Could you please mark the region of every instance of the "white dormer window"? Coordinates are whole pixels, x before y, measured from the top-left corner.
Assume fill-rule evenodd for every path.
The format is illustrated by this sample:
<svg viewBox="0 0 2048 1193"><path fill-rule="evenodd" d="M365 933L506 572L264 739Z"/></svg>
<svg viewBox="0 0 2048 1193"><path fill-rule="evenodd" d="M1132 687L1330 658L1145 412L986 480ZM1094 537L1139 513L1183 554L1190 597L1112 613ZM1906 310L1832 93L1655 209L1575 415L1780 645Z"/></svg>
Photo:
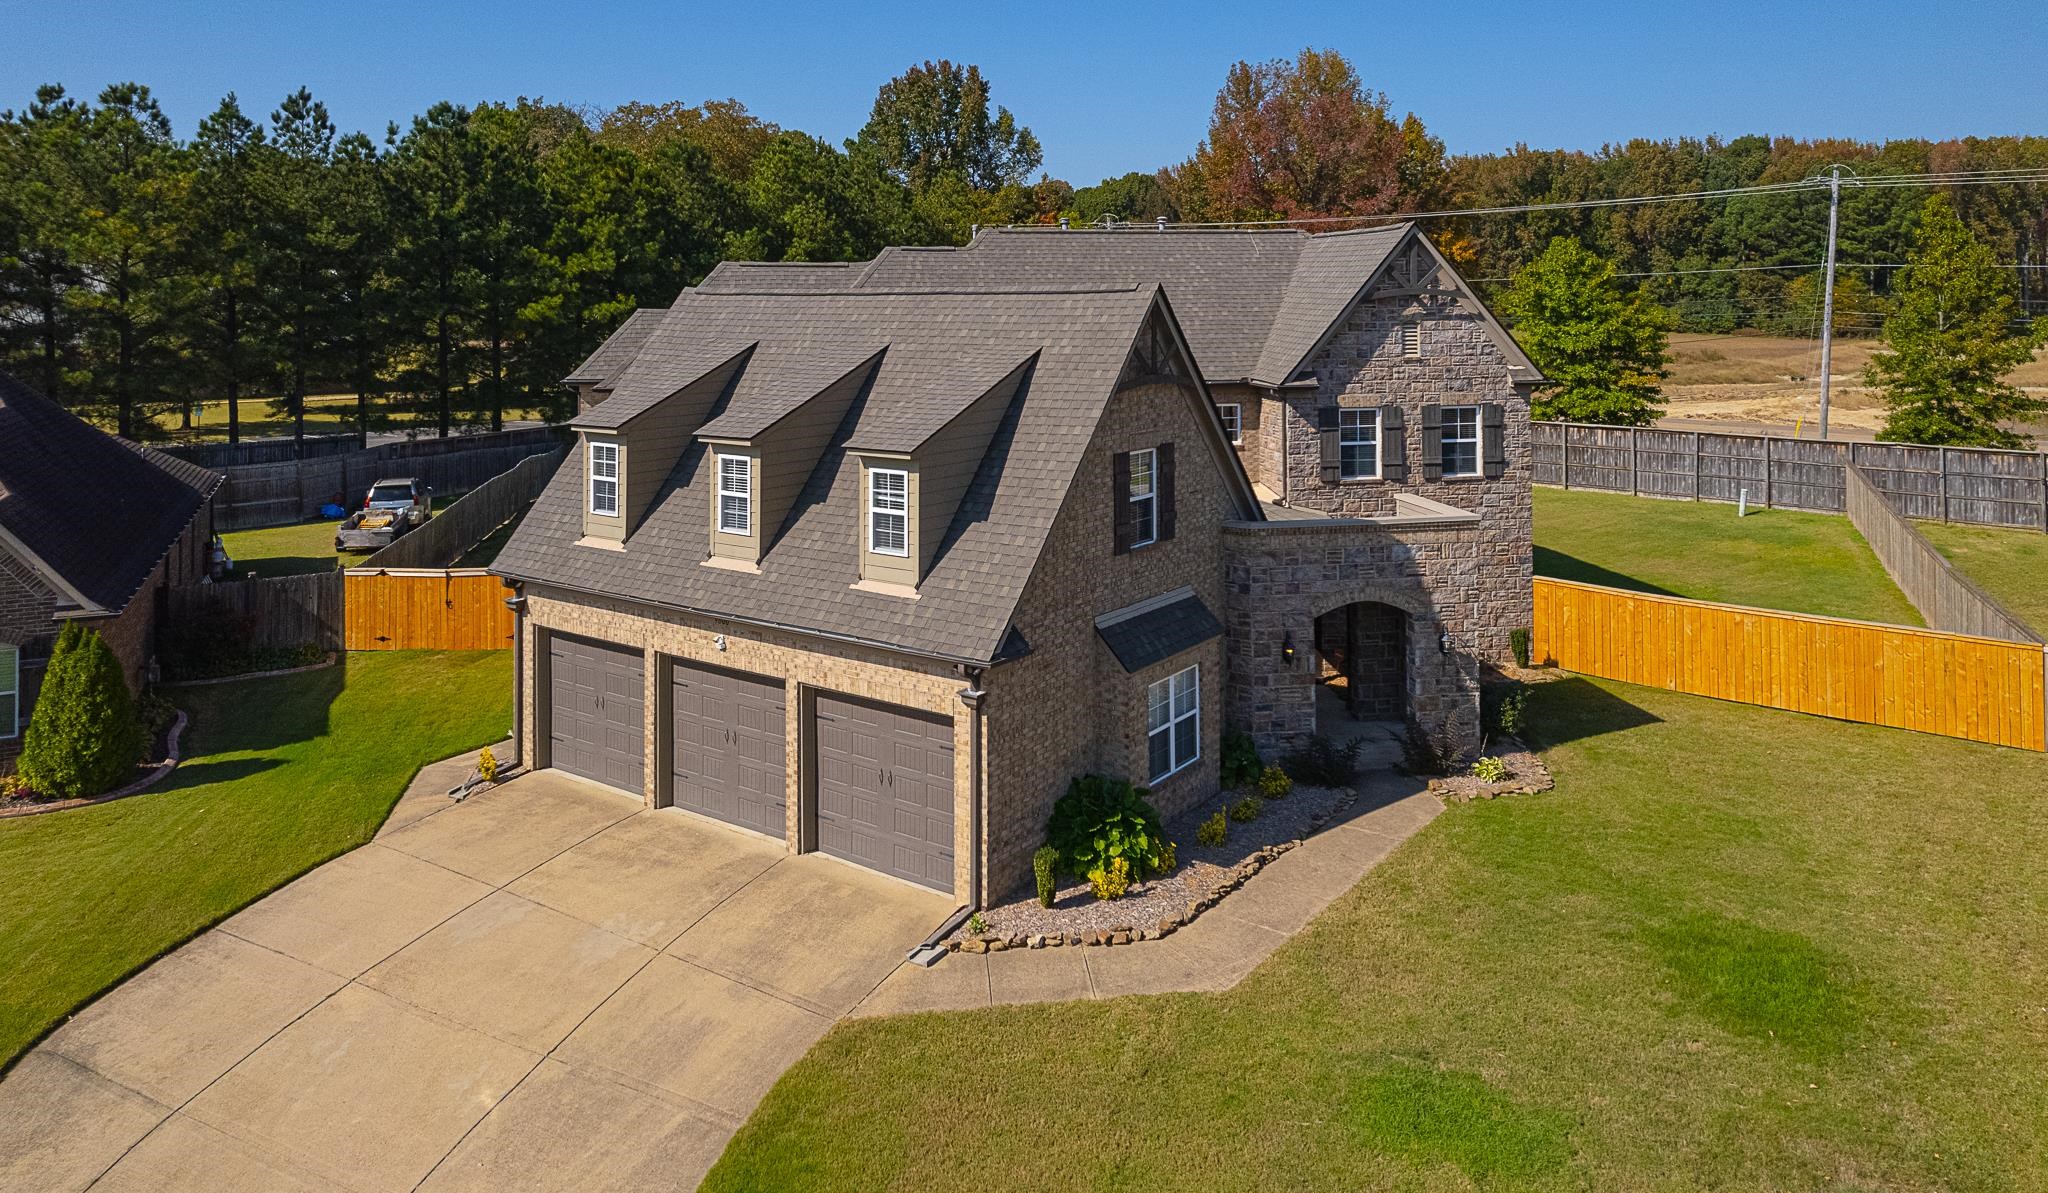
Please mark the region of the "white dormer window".
<svg viewBox="0 0 2048 1193"><path fill-rule="evenodd" d="M903 470L873 469L869 471L868 494L868 519L869 549L872 553L907 557L907 472Z"/></svg>
<svg viewBox="0 0 2048 1193"><path fill-rule="evenodd" d="M618 447L617 443L591 442L588 449L589 507L592 514L616 517L619 512L619 494Z"/></svg>
<svg viewBox="0 0 2048 1193"><path fill-rule="evenodd" d="M752 460L750 456L721 454L717 456L718 474L718 529L722 533L744 536L751 534L751 470Z"/></svg>
<svg viewBox="0 0 2048 1193"><path fill-rule="evenodd" d="M1157 537L1156 453L1153 448L1130 452L1129 460L1130 472L1128 499L1132 505L1131 520L1132 531L1131 546L1135 548L1152 543Z"/></svg>

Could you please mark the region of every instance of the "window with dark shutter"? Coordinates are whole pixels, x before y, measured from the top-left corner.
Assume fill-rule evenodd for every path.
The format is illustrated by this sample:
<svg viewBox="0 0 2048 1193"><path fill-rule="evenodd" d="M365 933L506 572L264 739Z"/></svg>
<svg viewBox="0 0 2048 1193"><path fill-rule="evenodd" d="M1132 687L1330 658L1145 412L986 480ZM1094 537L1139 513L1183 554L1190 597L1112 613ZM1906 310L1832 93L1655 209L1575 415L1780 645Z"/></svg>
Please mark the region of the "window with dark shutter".
<svg viewBox="0 0 2048 1193"><path fill-rule="evenodd" d="M1128 499L1131 479L1130 452L1115 453L1112 460L1112 485L1113 553L1122 555L1130 550L1135 534L1135 519L1134 508Z"/></svg>
<svg viewBox="0 0 2048 1193"><path fill-rule="evenodd" d="M1161 443L1155 450L1156 471L1157 519L1156 541L1164 542L1174 538L1176 525L1176 483L1174 443Z"/></svg>
<svg viewBox="0 0 2048 1193"><path fill-rule="evenodd" d="M1441 480L1443 473L1441 408L1434 404L1423 405L1422 412L1421 457L1424 481Z"/></svg>
<svg viewBox="0 0 2048 1193"><path fill-rule="evenodd" d="M1318 425L1320 444L1320 476L1323 484L1334 486L1339 482L1341 459L1340 431L1341 421L1341 409L1335 406L1325 406L1318 409Z"/></svg>
<svg viewBox="0 0 2048 1193"><path fill-rule="evenodd" d="M1481 406L1482 431L1483 475L1488 478L1498 478L1504 474L1506 466L1504 406L1497 403L1488 403Z"/></svg>
<svg viewBox="0 0 2048 1193"><path fill-rule="evenodd" d="M1381 450L1381 475L1384 480L1398 483L1406 481L1405 418L1403 410L1397 406L1380 407Z"/></svg>

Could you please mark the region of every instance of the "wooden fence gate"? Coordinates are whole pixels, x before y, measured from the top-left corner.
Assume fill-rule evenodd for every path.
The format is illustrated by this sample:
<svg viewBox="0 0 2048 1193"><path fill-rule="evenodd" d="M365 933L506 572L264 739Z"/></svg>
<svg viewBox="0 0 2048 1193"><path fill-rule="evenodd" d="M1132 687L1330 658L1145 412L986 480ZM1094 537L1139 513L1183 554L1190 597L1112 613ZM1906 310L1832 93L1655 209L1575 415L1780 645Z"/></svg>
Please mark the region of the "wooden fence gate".
<svg viewBox="0 0 2048 1193"><path fill-rule="evenodd" d="M347 612L345 646L349 650L395 650L399 649L476 650L510 648L514 632L513 614L504 602L509 593L496 577L481 569L389 569L372 572L352 571L345 574Z"/></svg>
<svg viewBox="0 0 2048 1193"><path fill-rule="evenodd" d="M1539 577L1534 582L1533 659L1586 675L1757 705L2036 750L2048 749L2048 717L2044 717L2044 653L2041 645L1652 595Z"/></svg>

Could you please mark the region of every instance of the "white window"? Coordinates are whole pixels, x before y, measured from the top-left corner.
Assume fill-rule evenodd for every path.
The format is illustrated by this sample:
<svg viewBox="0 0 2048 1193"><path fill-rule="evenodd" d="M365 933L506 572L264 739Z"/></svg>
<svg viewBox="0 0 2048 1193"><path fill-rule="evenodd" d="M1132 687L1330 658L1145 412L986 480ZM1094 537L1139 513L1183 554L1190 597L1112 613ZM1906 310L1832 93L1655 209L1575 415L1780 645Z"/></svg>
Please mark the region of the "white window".
<svg viewBox="0 0 2048 1193"><path fill-rule="evenodd" d="M1480 474L1480 411L1478 406L1454 406L1442 408L1441 447L1442 471L1445 476L1474 476Z"/></svg>
<svg viewBox="0 0 2048 1193"><path fill-rule="evenodd" d="M874 469L869 472L868 500L869 550L874 553L898 556L907 556L907 472L902 470Z"/></svg>
<svg viewBox="0 0 2048 1193"><path fill-rule="evenodd" d="M1148 746L1151 781L1155 783L1196 761L1200 754L1199 666L1191 666L1147 687Z"/></svg>
<svg viewBox="0 0 2048 1193"><path fill-rule="evenodd" d="M1221 420L1230 442L1235 445L1242 443L1241 430L1241 405L1234 403L1219 403L1217 407Z"/></svg>
<svg viewBox="0 0 2048 1193"><path fill-rule="evenodd" d="M1402 355L1407 358L1420 358L1422 354L1421 331L1418 322L1404 322L1400 327L1400 342Z"/></svg>
<svg viewBox="0 0 2048 1193"><path fill-rule="evenodd" d="M589 460L590 512L606 516L617 516L619 509L618 446L614 443L591 442L589 446Z"/></svg>
<svg viewBox="0 0 2048 1193"><path fill-rule="evenodd" d="M1156 452L1153 448L1131 452L1129 458L1130 474L1128 498L1132 505L1132 548L1147 545L1155 540L1157 531Z"/></svg>
<svg viewBox="0 0 2048 1193"><path fill-rule="evenodd" d="M16 736L19 730L20 653L16 646L0 645L0 740L10 739Z"/></svg>
<svg viewBox="0 0 2048 1193"><path fill-rule="evenodd" d="M751 456L719 454L717 458L718 470L718 528L721 533L745 536L751 534Z"/></svg>
<svg viewBox="0 0 2048 1193"><path fill-rule="evenodd" d="M1339 433L1339 462L1341 479L1369 479L1379 477L1378 421L1380 415L1376 409L1347 409L1340 410Z"/></svg>

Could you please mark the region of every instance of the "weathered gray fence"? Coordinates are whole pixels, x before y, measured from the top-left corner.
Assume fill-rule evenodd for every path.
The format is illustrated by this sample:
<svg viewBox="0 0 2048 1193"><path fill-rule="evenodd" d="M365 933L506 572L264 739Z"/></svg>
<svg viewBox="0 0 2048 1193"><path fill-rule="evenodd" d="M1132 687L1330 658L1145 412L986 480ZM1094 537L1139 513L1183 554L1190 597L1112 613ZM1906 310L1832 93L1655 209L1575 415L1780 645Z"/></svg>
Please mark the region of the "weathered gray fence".
<svg viewBox="0 0 2048 1193"><path fill-rule="evenodd" d="M452 566L464 552L515 516L541 492L562 462L564 453L559 450L547 456L529 456L467 494L419 528L408 533L363 560L360 566L368 568L436 568Z"/></svg>
<svg viewBox="0 0 2048 1193"><path fill-rule="evenodd" d="M227 640L246 647L277 648L311 643L327 650L342 647L345 622L343 574L336 572L190 585L168 589L167 633L204 641Z"/></svg>
<svg viewBox="0 0 2048 1193"><path fill-rule="evenodd" d="M1734 502L1741 498L1762 506L1838 513L1847 511L1846 470L1852 465L1864 470L1875 487L1907 518L2048 531L2048 453L1863 442L1803 440L1760 435L1538 422L1532 424L1534 481L1538 484L1691 500Z"/></svg>
<svg viewBox="0 0 2048 1193"><path fill-rule="evenodd" d="M556 452L563 443L563 432L555 428L533 428L384 444L364 450L311 459L223 468L227 478L216 504L216 527L222 531L286 524L317 516L326 504L354 507L374 480L394 476L418 476L440 495L460 494L476 488L528 456Z"/></svg>
<svg viewBox="0 0 2048 1193"><path fill-rule="evenodd" d="M2017 642L2042 644L2042 636L1956 569L1892 503L1862 468L1852 465L1845 470L1847 514L1900 589L1922 615L1930 629Z"/></svg>
<svg viewBox="0 0 2048 1193"><path fill-rule="evenodd" d="M308 435L301 445L290 438L268 438L237 443L189 443L152 445L166 453L210 469L284 462L298 459L330 456L358 450L358 437L353 434Z"/></svg>

